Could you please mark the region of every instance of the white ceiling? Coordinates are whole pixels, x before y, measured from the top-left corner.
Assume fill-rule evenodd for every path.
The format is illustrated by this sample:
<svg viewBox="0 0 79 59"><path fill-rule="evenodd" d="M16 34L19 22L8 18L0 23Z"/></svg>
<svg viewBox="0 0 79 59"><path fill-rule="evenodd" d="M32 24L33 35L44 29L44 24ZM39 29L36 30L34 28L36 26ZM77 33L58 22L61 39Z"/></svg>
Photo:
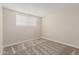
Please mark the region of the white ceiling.
<svg viewBox="0 0 79 59"><path fill-rule="evenodd" d="M79 4L63 4L49 3L2 3L4 4L0 4L1 6L12 9L18 11L20 11L26 13L32 14L38 16L42 16L42 17L52 13L54 13L54 11L59 10L61 10L62 6L64 9L64 7L73 6L79 6Z"/></svg>

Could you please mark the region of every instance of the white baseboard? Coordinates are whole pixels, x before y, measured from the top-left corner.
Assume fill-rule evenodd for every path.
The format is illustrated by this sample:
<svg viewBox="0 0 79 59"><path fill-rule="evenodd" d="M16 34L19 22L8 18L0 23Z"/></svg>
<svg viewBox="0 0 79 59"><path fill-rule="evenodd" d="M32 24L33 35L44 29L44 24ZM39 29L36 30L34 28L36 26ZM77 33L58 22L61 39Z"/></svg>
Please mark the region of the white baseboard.
<svg viewBox="0 0 79 59"><path fill-rule="evenodd" d="M50 39L52 38L42 37L37 37L35 38L34 38L26 40L19 42L7 45L6 44L3 48L10 46L19 44L30 40L41 39L39 38L45 39L56 42L62 44L72 47L77 48L79 49L79 46L74 45L66 43L67 42L61 42L56 40Z"/></svg>
<svg viewBox="0 0 79 59"><path fill-rule="evenodd" d="M55 40L54 40L50 38L45 37L41 37L41 38L49 40L55 42L66 45L67 46L68 46L79 49L79 46L74 45L66 43L67 42L62 42Z"/></svg>
<svg viewBox="0 0 79 59"><path fill-rule="evenodd" d="M3 49L4 48L10 46L19 44L30 40L40 39L40 37L35 37L37 38L34 38L26 40L19 42L14 43L12 44L4 45Z"/></svg>

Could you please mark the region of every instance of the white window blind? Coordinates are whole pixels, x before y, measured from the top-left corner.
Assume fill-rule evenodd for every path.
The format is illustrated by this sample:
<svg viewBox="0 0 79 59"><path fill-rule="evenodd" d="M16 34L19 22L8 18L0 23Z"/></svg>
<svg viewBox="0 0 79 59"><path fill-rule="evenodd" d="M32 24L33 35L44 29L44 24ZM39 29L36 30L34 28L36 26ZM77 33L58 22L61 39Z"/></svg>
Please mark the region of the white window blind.
<svg viewBox="0 0 79 59"><path fill-rule="evenodd" d="M16 14L16 26L36 26L37 24L37 17L24 15L18 14Z"/></svg>

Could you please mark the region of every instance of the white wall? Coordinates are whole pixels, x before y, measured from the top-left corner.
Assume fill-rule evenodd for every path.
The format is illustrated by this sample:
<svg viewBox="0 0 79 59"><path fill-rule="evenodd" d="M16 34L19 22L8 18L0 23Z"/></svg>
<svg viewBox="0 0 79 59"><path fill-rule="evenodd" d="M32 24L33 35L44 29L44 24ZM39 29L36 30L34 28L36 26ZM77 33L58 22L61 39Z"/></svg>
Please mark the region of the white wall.
<svg viewBox="0 0 79 59"><path fill-rule="evenodd" d="M5 8L3 10L4 21L3 19L4 24L3 22L4 27L3 28L4 32L3 35L4 33L3 42L4 47L5 46L9 45L20 42L27 40L38 38L40 35L40 18L38 18L37 23L37 25L35 26L16 26L16 12Z"/></svg>
<svg viewBox="0 0 79 59"><path fill-rule="evenodd" d="M59 41L57 42L65 43L72 46L79 47L79 38L78 40L79 36L78 37L79 33L79 30L78 32L79 28L79 15L78 17L79 13L79 6L78 8L79 5L69 4L63 5L65 4L57 4L59 5L55 4L55 5L52 4L48 5L50 4L46 5L48 4L44 5L40 4L39 6L37 5L35 5L35 7L31 4L30 6L26 4L20 5L22 4L5 4L2 6L10 8L14 10L21 11L25 13L29 13L34 15L43 16L42 30L41 34L42 32L42 37L50 38L50 40ZM17 43L16 35L13 34L14 37L11 37L10 35L10 39L13 39L14 41L14 38ZM3 40L9 42L4 45L11 43L8 41L11 41L13 43L11 40ZM7 25L6 26L10 25L9 26L9 28L11 23L13 24L14 22L15 21L12 22L12 20L10 24ZM11 34L12 36L11 31L9 35ZM18 37L19 37L18 33L17 36ZM18 31L19 33L20 31L21 30ZM7 22L10 20L6 21ZM10 15L12 15L11 13ZM18 29L19 29L18 27L17 31ZM22 30L24 29L20 29ZM7 37L9 37L8 35ZM5 25L5 22L4 23Z"/></svg>
<svg viewBox="0 0 79 59"><path fill-rule="evenodd" d="M42 37L47 38L51 39L50 40L59 42L69 45L79 48L79 6L63 6L59 7L56 7L53 9L51 14L49 14L44 18L43 19L43 28L42 26L43 30Z"/></svg>
<svg viewBox="0 0 79 59"><path fill-rule="evenodd" d="M3 18L2 11L2 7L0 5L0 54L2 54L2 46L3 34L3 21L2 16Z"/></svg>

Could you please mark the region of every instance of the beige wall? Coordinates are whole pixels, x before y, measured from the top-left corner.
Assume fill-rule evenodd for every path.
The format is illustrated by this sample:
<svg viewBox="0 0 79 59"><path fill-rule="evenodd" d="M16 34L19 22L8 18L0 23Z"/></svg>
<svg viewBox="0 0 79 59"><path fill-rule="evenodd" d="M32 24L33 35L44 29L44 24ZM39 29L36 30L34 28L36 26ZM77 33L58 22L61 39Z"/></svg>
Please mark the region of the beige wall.
<svg viewBox="0 0 79 59"><path fill-rule="evenodd" d="M53 13L49 14L44 18L43 19L43 28L42 26L43 30L42 33L42 37L49 38L50 40L54 40L55 41L64 43L72 46L77 47L79 48L79 6L62 6L60 7L55 7L52 12Z"/></svg>
<svg viewBox="0 0 79 59"><path fill-rule="evenodd" d="M3 33L3 21L2 16L3 18L2 11L2 7L0 5L0 54L2 54L2 45Z"/></svg>
<svg viewBox="0 0 79 59"><path fill-rule="evenodd" d="M16 12L11 10L9 10L5 8L4 7L3 13L4 19L3 23L4 21L3 25L4 25L3 31L4 29L4 38L3 36L4 41L3 39L3 44L4 46L16 43L21 42L27 40L34 39L40 36L40 18L38 18L37 25L35 26L16 26Z"/></svg>
<svg viewBox="0 0 79 59"><path fill-rule="evenodd" d="M65 6L53 6L51 10L52 10L51 12L47 14L46 12L44 13L46 13L44 17L43 18L42 26L42 30L41 34L42 32L42 37L45 37L50 39L51 40L57 41L63 43L65 43L72 46L77 47L79 48L79 15L78 17L79 13L79 7L77 6L72 5L74 6L68 6L69 5ZM38 28L39 26L34 28L30 27L31 28L27 27L28 28L22 27L16 27L15 24L15 16L12 15L15 15L15 12L11 13L13 12L7 10L7 13L5 9L4 20L5 20L4 23L4 28L7 28L5 29L4 30L5 34L4 35L4 45L9 44L16 43L23 40L27 40L34 37L39 36L40 31L38 30L34 30L36 29L40 29ZM40 13L36 13L36 14L40 14ZM30 9L31 10L32 12L32 9ZM17 7L16 9L18 9ZM21 7L20 9L22 9ZM42 13L43 13L42 11L41 14ZM7 34L8 32L8 36ZM33 10L36 11L34 13L37 11Z"/></svg>

